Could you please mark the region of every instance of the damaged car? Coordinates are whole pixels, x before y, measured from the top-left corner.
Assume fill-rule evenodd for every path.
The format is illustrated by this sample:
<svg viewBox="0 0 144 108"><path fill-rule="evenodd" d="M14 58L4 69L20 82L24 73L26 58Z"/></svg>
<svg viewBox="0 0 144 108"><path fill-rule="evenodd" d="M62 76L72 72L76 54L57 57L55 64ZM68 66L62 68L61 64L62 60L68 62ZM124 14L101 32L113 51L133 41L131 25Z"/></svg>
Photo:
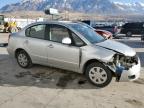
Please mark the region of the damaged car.
<svg viewBox="0 0 144 108"><path fill-rule="evenodd" d="M113 77L116 77L116 81L132 81L138 79L140 75L140 70L141 66L139 57L137 56L135 51L131 48L121 43L117 42L113 40L107 40L102 37L95 32L93 28L84 24L80 22L62 21L51 21L47 22L39 22L31 24L27 26L20 31L16 33L10 34L9 39L8 47L7 48L9 55L16 58L19 65L23 68L28 68L32 66L32 64L40 64L50 66L67 70L84 74L91 83L98 87L104 87L108 85L111 81Z"/></svg>

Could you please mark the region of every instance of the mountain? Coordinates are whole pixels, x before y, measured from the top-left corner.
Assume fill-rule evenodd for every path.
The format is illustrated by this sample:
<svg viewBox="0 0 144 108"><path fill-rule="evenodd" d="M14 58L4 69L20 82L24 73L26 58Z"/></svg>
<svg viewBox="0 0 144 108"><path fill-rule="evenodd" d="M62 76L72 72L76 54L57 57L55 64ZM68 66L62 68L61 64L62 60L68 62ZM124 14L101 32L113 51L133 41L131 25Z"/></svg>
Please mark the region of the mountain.
<svg viewBox="0 0 144 108"><path fill-rule="evenodd" d="M13 4L7 5L1 8L0 10L3 12L19 11L22 10L30 10L41 11L45 9L46 7L49 8L55 8L60 10L64 10L65 9L65 5L69 10L75 11L90 12L108 12L108 11L112 12L112 11L117 9L113 3L112 3L108 0L67 0L65 3L65 0L22 0L21 2Z"/></svg>
<svg viewBox="0 0 144 108"><path fill-rule="evenodd" d="M24 10L29 11L29 10L34 11L43 11L46 7L49 8L55 8L60 10L64 10L65 8L72 11L76 11L89 13L93 13L110 14L121 14L129 12L142 13L144 13L143 11L144 9L144 4L140 3L126 4L117 2L112 2L109 0L21 0L23 1L14 4L10 4L5 6L0 9L0 12L7 12L20 11Z"/></svg>
<svg viewBox="0 0 144 108"><path fill-rule="evenodd" d="M118 2L114 2L115 5L124 12L131 12L139 14L141 13L142 15L144 12L144 3L139 2L131 3L124 3Z"/></svg>

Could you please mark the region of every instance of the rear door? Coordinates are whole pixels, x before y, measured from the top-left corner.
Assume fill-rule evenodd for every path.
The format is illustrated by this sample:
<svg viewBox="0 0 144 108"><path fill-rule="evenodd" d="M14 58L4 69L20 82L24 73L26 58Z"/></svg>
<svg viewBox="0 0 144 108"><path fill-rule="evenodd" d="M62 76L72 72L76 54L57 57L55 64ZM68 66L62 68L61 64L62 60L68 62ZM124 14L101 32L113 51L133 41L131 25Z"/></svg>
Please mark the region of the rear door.
<svg viewBox="0 0 144 108"><path fill-rule="evenodd" d="M47 55L46 51L47 41L45 39L45 33L46 25L42 24L38 24L40 25L36 25L31 27L26 30L26 36L27 36L25 41L24 42L25 49L26 49L28 53L31 57L33 62L35 63L46 64L47 62Z"/></svg>

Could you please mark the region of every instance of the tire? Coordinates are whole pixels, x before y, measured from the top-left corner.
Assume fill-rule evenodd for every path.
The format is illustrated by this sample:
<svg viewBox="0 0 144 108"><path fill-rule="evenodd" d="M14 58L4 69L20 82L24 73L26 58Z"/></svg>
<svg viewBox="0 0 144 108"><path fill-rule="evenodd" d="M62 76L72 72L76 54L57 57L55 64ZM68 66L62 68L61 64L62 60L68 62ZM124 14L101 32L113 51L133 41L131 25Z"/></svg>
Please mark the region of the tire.
<svg viewBox="0 0 144 108"><path fill-rule="evenodd" d="M89 81L97 87L101 87L101 88L106 86L109 85L110 81L111 83L112 77L112 73L107 67L100 63L96 62L92 63L91 64L87 66L86 71L86 76Z"/></svg>
<svg viewBox="0 0 144 108"><path fill-rule="evenodd" d="M30 68L32 65L32 61L29 55L23 50L22 50L18 52L17 52L16 56L17 62L18 63L20 67L25 68Z"/></svg>
<svg viewBox="0 0 144 108"><path fill-rule="evenodd" d="M126 34L127 37L131 37L132 35L132 34L129 30Z"/></svg>

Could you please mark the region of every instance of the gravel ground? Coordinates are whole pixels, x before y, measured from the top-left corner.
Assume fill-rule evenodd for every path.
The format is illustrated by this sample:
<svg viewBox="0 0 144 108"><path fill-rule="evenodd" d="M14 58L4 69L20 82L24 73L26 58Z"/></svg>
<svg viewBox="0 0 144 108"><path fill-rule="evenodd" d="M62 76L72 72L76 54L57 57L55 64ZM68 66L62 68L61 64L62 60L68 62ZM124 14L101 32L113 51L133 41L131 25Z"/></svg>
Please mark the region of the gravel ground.
<svg viewBox="0 0 144 108"><path fill-rule="evenodd" d="M137 81L131 82L116 82L114 77L110 85L104 88L100 89L92 85L85 79L83 75L78 74L58 69L54 68L37 65L35 65L30 69L23 69L18 66L15 59L9 57L6 50L6 47L0 47L0 108L57 108L144 108L144 92L143 87L144 89L144 68L142 67L141 73L141 77ZM142 66L144 66L144 42L142 42L138 39L122 39L118 40L132 47L136 50L138 55L139 55L142 62ZM0 34L0 44L6 42L8 34Z"/></svg>

